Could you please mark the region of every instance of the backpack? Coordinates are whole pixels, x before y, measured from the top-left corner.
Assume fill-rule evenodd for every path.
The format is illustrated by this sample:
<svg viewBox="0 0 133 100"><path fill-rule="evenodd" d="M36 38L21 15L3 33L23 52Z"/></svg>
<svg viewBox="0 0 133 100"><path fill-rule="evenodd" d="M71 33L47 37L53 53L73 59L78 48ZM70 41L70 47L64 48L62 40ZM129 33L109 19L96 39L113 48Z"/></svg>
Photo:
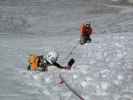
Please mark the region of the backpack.
<svg viewBox="0 0 133 100"><path fill-rule="evenodd" d="M43 57L44 56L40 55L39 56L35 54L31 54L28 59L28 64L30 65L30 69L34 71L36 71L38 68L39 67L42 65L43 61Z"/></svg>

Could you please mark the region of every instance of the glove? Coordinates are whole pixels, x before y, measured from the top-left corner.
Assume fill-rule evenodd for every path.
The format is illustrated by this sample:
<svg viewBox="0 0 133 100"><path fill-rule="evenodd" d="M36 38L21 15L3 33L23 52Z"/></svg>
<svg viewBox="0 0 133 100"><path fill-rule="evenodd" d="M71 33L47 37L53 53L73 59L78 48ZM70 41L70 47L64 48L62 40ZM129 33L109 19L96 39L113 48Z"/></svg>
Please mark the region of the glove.
<svg viewBox="0 0 133 100"><path fill-rule="evenodd" d="M68 63L66 67L65 68L65 69L70 70L71 70L72 65L76 62L75 61L73 58L71 58Z"/></svg>
<svg viewBox="0 0 133 100"><path fill-rule="evenodd" d="M68 63L67 66L72 66L75 62L76 61L72 58L71 58Z"/></svg>

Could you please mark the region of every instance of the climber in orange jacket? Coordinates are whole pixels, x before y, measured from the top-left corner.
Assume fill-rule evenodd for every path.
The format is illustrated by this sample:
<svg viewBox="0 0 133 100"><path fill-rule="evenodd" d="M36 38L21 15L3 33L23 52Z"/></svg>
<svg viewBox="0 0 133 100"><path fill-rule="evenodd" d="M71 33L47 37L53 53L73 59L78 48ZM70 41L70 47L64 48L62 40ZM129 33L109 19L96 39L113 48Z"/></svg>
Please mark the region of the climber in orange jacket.
<svg viewBox="0 0 133 100"><path fill-rule="evenodd" d="M92 29L91 24L81 24L80 29L80 44L82 45L86 43L87 41L91 42L91 38L90 37L92 33Z"/></svg>

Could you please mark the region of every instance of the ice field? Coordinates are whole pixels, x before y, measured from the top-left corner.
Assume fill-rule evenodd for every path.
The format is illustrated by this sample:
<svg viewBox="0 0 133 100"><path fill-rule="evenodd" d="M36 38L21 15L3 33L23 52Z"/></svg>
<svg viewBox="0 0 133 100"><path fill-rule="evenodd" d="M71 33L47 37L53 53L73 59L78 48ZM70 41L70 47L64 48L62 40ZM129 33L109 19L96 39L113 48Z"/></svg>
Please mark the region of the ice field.
<svg viewBox="0 0 133 100"><path fill-rule="evenodd" d="M133 8L131 0L129 2L122 0L64 0L0 0L0 67L0 100L81 100L71 92L64 84L60 84L59 74L61 74L64 78L77 92L83 96L85 100L133 100L133 32ZM27 59L29 54L34 53L46 55L49 50L55 50L60 53L59 63L66 65L68 60L72 57L76 60L75 64L70 71L66 70L61 70L53 67L49 68L49 72L30 72L26 71ZM92 42L81 46L78 44L79 38L79 25L83 22L91 22L95 32L92 35ZM71 55L67 60L65 58L76 44L77 46L73 51Z"/></svg>

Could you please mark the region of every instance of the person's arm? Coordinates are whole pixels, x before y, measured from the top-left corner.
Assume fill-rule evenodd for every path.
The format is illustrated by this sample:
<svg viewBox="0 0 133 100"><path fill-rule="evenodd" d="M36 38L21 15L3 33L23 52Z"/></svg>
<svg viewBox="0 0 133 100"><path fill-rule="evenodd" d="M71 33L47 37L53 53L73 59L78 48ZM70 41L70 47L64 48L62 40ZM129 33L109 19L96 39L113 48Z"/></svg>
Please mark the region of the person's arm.
<svg viewBox="0 0 133 100"><path fill-rule="evenodd" d="M54 63L55 66L61 69L66 69L66 66L63 66L56 62L57 63Z"/></svg>
<svg viewBox="0 0 133 100"><path fill-rule="evenodd" d="M83 34L87 32L85 32L86 29L86 27L82 24L80 27L80 35L82 36L85 35Z"/></svg>
<svg viewBox="0 0 133 100"><path fill-rule="evenodd" d="M76 61L72 58L68 61L67 66L63 66L56 62L57 63L54 63L55 66L61 69L66 69L70 70L72 66L75 62Z"/></svg>

